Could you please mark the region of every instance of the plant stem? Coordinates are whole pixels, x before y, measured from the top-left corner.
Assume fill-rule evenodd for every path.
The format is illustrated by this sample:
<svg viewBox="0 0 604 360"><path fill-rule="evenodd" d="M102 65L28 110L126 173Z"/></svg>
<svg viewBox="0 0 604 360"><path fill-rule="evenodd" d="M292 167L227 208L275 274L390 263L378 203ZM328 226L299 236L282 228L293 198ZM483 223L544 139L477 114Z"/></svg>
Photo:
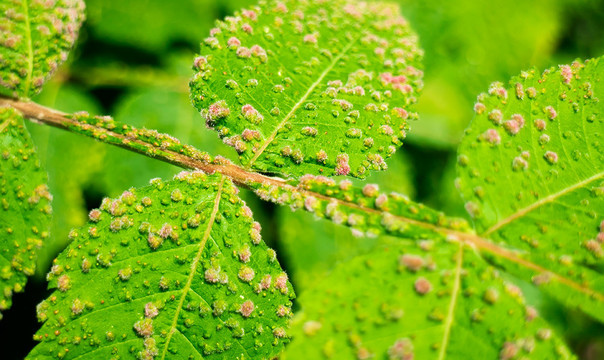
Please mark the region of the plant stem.
<svg viewBox="0 0 604 360"><path fill-rule="evenodd" d="M296 192L305 197L311 196L324 201L336 201L339 205L352 209L356 209L368 214L382 213L381 210L365 207L350 201L336 199L324 194L313 192L291 184L282 179L263 175L252 171L248 171L219 156L213 159L209 154L200 151L190 146L181 144L178 140L169 135L159 133L153 130L137 129L124 124L115 123L110 117L92 117L86 113L67 114L32 102L22 101L0 96L0 106L10 106L20 111L25 118L65 130L81 134L112 145L172 164L185 169L200 170L209 173L218 172L228 177L236 184L254 190L261 186L276 186L290 192ZM465 238L468 233L409 218L398 216L400 220L413 225L450 235L456 240Z"/></svg>
<svg viewBox="0 0 604 360"><path fill-rule="evenodd" d="M304 197L310 196L327 201L336 201L339 205L369 213L383 212L381 210L365 207L350 201L332 198L326 195L307 190L289 183L282 179L267 176L246 170L233 164L225 158L217 157L213 160L209 154L200 151L190 146L181 144L178 140L168 135L145 129L137 129L124 124L115 123L110 117L93 117L85 113L68 114L33 103L0 96L0 106L10 106L20 111L25 118L93 138L99 141L113 145L187 169L203 171L207 173L218 172L229 178L236 184L254 190L261 186L275 186L293 193L297 193ZM600 301L604 301L604 295L562 275L553 273L541 266L521 257L515 252L478 235L470 232L464 232L401 216L394 216L401 221L447 235L449 240L466 244L484 253L489 253L537 273L548 273L560 283L592 296Z"/></svg>
<svg viewBox="0 0 604 360"><path fill-rule="evenodd" d="M181 145L178 140L168 135L160 134L144 129L140 130L124 125L113 128L106 124L116 124L111 122L98 122L94 124L79 120L74 116L31 102L22 101L0 96L0 106L9 106L18 110L27 119L72 132L74 132L150 157L172 164L185 169L200 170L209 173L219 172L233 180L238 185L247 186L251 183L262 183L281 186L286 185L285 181L246 171L223 158L219 158L213 161L209 155L186 145ZM150 132L153 136L153 141L148 141ZM169 142L171 146L166 146L163 141Z"/></svg>

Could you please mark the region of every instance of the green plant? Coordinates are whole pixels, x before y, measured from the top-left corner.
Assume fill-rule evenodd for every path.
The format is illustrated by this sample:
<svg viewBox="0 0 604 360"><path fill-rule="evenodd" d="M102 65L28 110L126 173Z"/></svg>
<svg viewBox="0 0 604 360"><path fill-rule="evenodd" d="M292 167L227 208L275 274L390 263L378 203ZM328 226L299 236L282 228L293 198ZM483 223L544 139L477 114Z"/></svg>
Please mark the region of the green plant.
<svg viewBox="0 0 604 360"><path fill-rule="evenodd" d="M422 85L421 54L416 37L394 5L345 1L266 1L217 23L194 62L195 75L190 83L191 100L211 128L238 152L240 165L184 144L172 136L83 113L66 114L28 101L73 45L83 14L82 1L20 2L0 4L5 19L0 62L2 93L0 112L2 211L2 295L0 309L9 308L12 292L22 290L27 275L32 275L37 250L48 235L50 195L23 121L26 117L188 169L167 182L154 178L149 186L127 190L117 199L105 199L99 209L90 211L88 224L70 232L70 243L54 262L47 279L54 292L37 307L42 326L35 336L39 342L28 358L226 358L230 359L301 358L479 359L574 358L561 339L525 300L516 282L528 280L569 308L576 308L604 322L603 248L604 236L604 153L601 149L601 69L598 58L544 71L526 71L506 84L494 83L475 105L476 114L459 148L457 184L474 224L447 216L396 193L380 192L378 185L354 183L344 177L364 178L371 171L386 170L386 160L400 146L416 114L413 108ZM354 234L378 237L380 243L369 252L341 263L300 298L300 309L290 327L294 291L271 249L260 238L260 226L238 194L238 186L251 189L262 199L301 210L352 228Z"/></svg>

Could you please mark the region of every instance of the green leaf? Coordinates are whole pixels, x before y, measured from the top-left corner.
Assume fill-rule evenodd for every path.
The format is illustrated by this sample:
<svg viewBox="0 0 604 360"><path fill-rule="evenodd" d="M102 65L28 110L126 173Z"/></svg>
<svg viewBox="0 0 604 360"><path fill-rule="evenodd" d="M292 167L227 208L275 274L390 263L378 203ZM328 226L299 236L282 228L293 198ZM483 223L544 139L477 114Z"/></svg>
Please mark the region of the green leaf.
<svg viewBox="0 0 604 360"><path fill-rule="evenodd" d="M105 199L100 210L92 210L89 225L72 232L73 243L58 257L49 275L50 286L56 290L38 308L38 318L45 322L34 338L40 342L29 355L28 359L94 359L139 357L146 359L200 359L273 358L289 339L286 332L294 293L272 250L261 241L259 224L252 221L251 212L237 196L238 189L220 174L209 175L199 172L189 173L183 172L170 181L152 180L151 186L125 191L119 199Z"/></svg>
<svg viewBox="0 0 604 360"><path fill-rule="evenodd" d="M286 349L284 359L436 359L440 360L467 359L569 359L573 357L563 343L537 314L535 309L526 305L518 287L501 279L497 270L487 264L470 248L457 243L434 243L427 240L419 244L405 244L404 240L396 239L391 245L338 266L330 275L300 297L301 310L297 315L292 328L293 341Z"/></svg>
<svg viewBox="0 0 604 360"><path fill-rule="evenodd" d="M0 311L7 310L11 305L12 294L23 290L28 276L34 275L38 252L44 241L49 235L52 210L50 204L52 197L48 191L46 173L42 170L29 134L24 125L24 119L17 111L9 107L0 107L0 291Z"/></svg>
<svg viewBox="0 0 604 360"><path fill-rule="evenodd" d="M477 114L466 134L459 151L458 163L459 187L466 202L466 208L473 217L477 233L509 247L509 251L493 250L492 254L510 271L533 281L553 296L567 305L579 308L604 322L604 150L601 142L604 106L600 101L604 96L603 76L604 66L601 58L548 69L540 76L534 69L512 79L506 88L499 82L490 86L489 93L480 95L476 106Z"/></svg>
<svg viewBox="0 0 604 360"><path fill-rule="evenodd" d="M16 97L28 98L40 91L43 84L67 57L69 51L77 38L79 29L84 17L84 2L79 0L36 1L27 0L3 1L0 5L0 20L3 25L0 41L0 94Z"/></svg>
<svg viewBox="0 0 604 360"><path fill-rule="evenodd" d="M352 235L350 229L340 226L328 221L321 221L311 214L303 212L291 212L288 208L280 207L277 214L278 228L278 233L280 244L280 256L286 261L291 278L297 292L302 292L316 284L317 279L325 275L338 263L352 258L357 255L365 253L375 245L377 239L368 237L358 237Z"/></svg>
<svg viewBox="0 0 604 360"><path fill-rule="evenodd" d="M397 5L378 3L360 3L344 0L318 3L307 1L262 1L260 5L227 18L203 41L202 56L196 58L194 66L197 72L190 85L193 103L206 119L206 124L217 131L225 143L232 145L240 154L239 159L246 169L298 177L304 174L345 175L364 177L369 170L383 170L387 167L384 160L393 154L406 135L407 121L417 117L410 109L422 85L420 63L422 52L418 50L416 37L400 14Z"/></svg>

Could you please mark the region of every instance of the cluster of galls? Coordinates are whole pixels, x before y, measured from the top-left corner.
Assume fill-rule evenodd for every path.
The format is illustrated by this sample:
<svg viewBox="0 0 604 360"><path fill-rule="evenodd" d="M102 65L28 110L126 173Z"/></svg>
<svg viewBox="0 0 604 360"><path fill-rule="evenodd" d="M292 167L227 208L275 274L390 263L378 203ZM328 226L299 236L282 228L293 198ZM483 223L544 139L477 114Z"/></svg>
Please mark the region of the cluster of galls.
<svg viewBox="0 0 604 360"><path fill-rule="evenodd" d="M206 164L212 163L213 159L208 153L200 151L192 146L180 143L179 140L170 135L161 133L155 130L144 129L140 129L116 121L109 116L92 116L84 111L68 116L75 121L71 124L72 130L114 145L123 146L136 151L153 156L161 155L166 158L175 158L182 155ZM214 163L218 161L216 156Z"/></svg>
<svg viewBox="0 0 604 360"><path fill-rule="evenodd" d="M348 180L343 180L338 183L332 179L321 176L305 175L300 179L300 183L296 186L291 185L257 184L254 190L258 196L265 200L275 202L281 205L289 205L293 210L302 208L320 217L329 219L333 222L351 227L354 234L358 236L375 236L379 234L403 235L407 237L421 239L427 236L435 237L434 231L421 225L421 223L437 225L444 228L462 231L469 229L468 223L460 219L448 218L441 213L427 208L420 204L412 203L406 196L393 192L388 194L379 192L378 186L374 184L368 184L361 188L355 186Z"/></svg>

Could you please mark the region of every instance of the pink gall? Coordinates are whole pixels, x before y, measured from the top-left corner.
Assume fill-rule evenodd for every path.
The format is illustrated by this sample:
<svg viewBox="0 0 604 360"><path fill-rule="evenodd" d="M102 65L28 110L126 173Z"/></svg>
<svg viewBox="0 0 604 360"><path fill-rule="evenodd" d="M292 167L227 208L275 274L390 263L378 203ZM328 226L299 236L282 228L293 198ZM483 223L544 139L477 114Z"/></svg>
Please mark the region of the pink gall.
<svg viewBox="0 0 604 360"><path fill-rule="evenodd" d="M550 151L548 151L544 154L544 158L551 164L554 164L558 162L558 154L554 152Z"/></svg>
<svg viewBox="0 0 604 360"><path fill-rule="evenodd" d="M423 268L425 264L425 261L421 256L409 254L403 254L399 259L399 265L412 272L416 272Z"/></svg>
<svg viewBox="0 0 604 360"><path fill-rule="evenodd" d="M146 318L151 319L155 318L159 313L159 310L155 304L151 302L145 304L144 312Z"/></svg>
<svg viewBox="0 0 604 360"><path fill-rule="evenodd" d="M148 337L152 336L154 332L153 329L153 324L151 319L146 318L137 322L134 324L134 328L139 336L144 337Z"/></svg>
<svg viewBox="0 0 604 360"><path fill-rule="evenodd" d="M250 300L246 300L246 301L242 303L238 311L240 312L243 317L247 318L251 316L251 315L255 309L255 307L254 303Z"/></svg>
<svg viewBox="0 0 604 360"><path fill-rule="evenodd" d="M250 58L252 55L252 53L250 49L246 47L238 47L236 53L236 55L240 58Z"/></svg>
<svg viewBox="0 0 604 360"><path fill-rule="evenodd" d="M415 282L414 287L416 292L420 295L424 295L428 293L432 290L432 284L427 279L423 277L419 277Z"/></svg>
<svg viewBox="0 0 604 360"><path fill-rule="evenodd" d="M489 129L482 134L482 138L488 142L493 145L497 145L501 143L501 138L497 130L493 129Z"/></svg>
<svg viewBox="0 0 604 360"><path fill-rule="evenodd" d="M534 122L534 124L537 129L537 130L542 131L546 129L546 122L542 119L536 119Z"/></svg>
<svg viewBox="0 0 604 360"><path fill-rule="evenodd" d="M348 175L350 172L350 167L348 162L349 158L347 154L341 154L336 157L336 161L335 174L338 175Z"/></svg>
<svg viewBox="0 0 604 360"><path fill-rule="evenodd" d="M304 36L303 41L306 43L317 44L317 36L313 34L308 34Z"/></svg>
<svg viewBox="0 0 604 360"><path fill-rule="evenodd" d="M231 37L227 42L228 47L231 48L238 48L240 45L241 47L241 41L235 37Z"/></svg>
<svg viewBox="0 0 604 360"><path fill-rule="evenodd" d="M245 23L241 26L241 30L249 34L252 34L253 32L253 28L250 24L246 23Z"/></svg>
<svg viewBox="0 0 604 360"><path fill-rule="evenodd" d="M548 106L544 108L545 115L546 114L550 120L554 120L557 116L557 113L555 109L551 106Z"/></svg>
<svg viewBox="0 0 604 360"><path fill-rule="evenodd" d="M230 109L229 108L224 100L222 100L217 102L210 105L208 110L208 114L209 120L216 121L214 120L222 119L228 117L230 113Z"/></svg>
<svg viewBox="0 0 604 360"><path fill-rule="evenodd" d="M565 84L570 84L571 81L573 77L573 73L572 68L568 65L561 65L560 68L560 74Z"/></svg>
<svg viewBox="0 0 604 360"><path fill-rule="evenodd" d="M503 123L504 127L510 135L516 135L520 131L521 127L517 120L508 120Z"/></svg>

